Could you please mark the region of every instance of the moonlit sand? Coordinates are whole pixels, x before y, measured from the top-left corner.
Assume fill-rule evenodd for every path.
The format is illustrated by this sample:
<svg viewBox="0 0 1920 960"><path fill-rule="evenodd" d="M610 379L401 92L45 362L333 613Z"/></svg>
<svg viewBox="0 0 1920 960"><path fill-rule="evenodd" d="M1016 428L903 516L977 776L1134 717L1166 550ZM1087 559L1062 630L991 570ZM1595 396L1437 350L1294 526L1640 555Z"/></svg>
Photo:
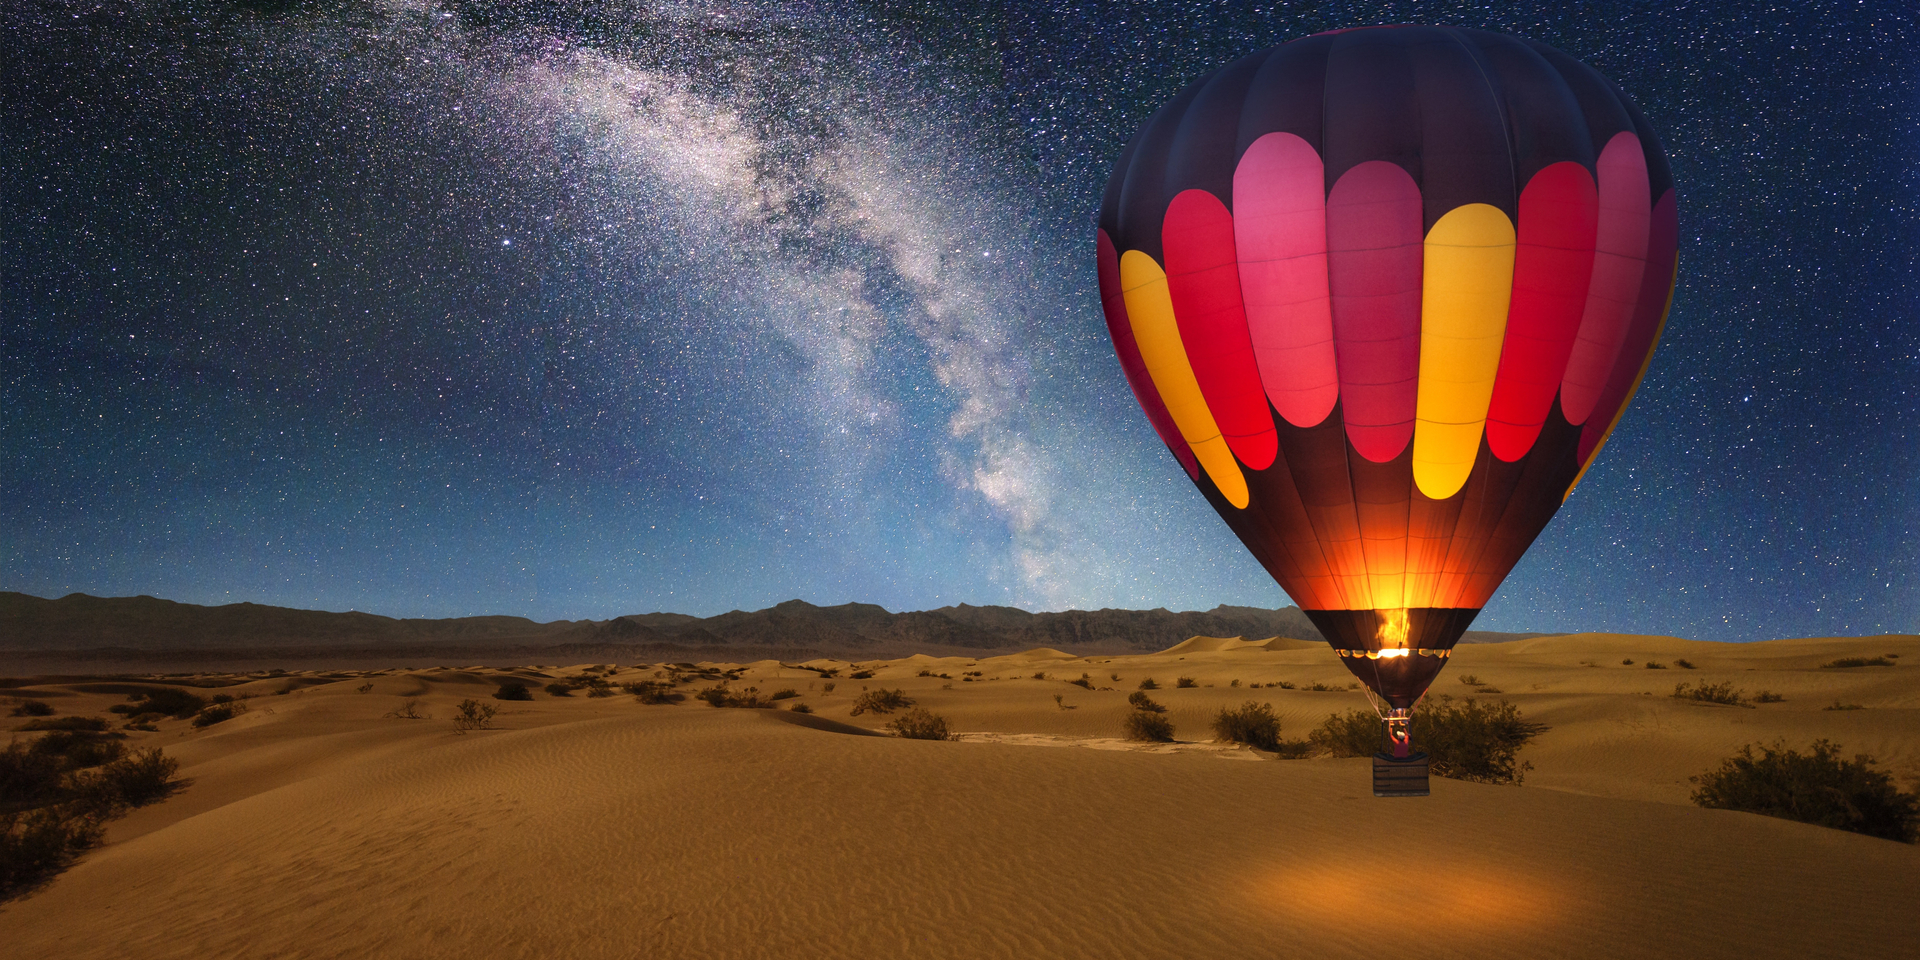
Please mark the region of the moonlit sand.
<svg viewBox="0 0 1920 960"><path fill-rule="evenodd" d="M7 957L847 957L1778 957L1906 955L1919 936L1920 848L1812 826L1690 806L1688 780L1745 744L1825 738L1876 757L1909 790L1920 780L1920 638L1908 636L1718 644L1655 637L1582 635L1460 647L1433 693L1473 696L1468 674L1552 728L1521 754L1535 765L1521 788L1436 780L1426 800L1373 799L1367 760L1284 760L1206 741L1213 712L1249 699L1272 703L1293 739L1330 714L1367 706L1323 644L1195 639L1158 655L1078 658L1043 650L983 659L915 657L879 663L869 680L832 679L776 662L750 663L734 687L794 688L820 724L800 725L791 711L638 704L631 696L550 698L540 686L585 667L399 669L335 680L296 672L224 689L256 695L244 716L198 732L177 719L128 741L179 757L190 788L111 825L107 843L34 895L0 908ZM890 717L848 714L861 688L900 688L963 732L959 743L866 736ZM1119 740L1126 694L1152 676L1183 744L1144 746ZM1786 696L1752 709L1679 702L1673 685L1701 680ZM56 684L9 692L53 701L62 715L100 714L123 697ZM466 697L498 706L495 729L458 734L449 719ZM509 673L535 688L531 703L488 699ZM1821 668L1836 657L1892 655L1898 667ZM613 683L649 677L657 667L620 666ZM429 720L387 718L412 697Z"/></svg>

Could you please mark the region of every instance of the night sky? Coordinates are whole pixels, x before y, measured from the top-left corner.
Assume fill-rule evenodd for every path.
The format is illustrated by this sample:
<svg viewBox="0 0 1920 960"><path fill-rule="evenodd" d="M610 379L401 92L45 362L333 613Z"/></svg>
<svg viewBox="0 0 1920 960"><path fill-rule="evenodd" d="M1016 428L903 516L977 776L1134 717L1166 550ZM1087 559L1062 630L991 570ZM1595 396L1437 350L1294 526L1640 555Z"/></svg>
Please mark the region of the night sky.
<svg viewBox="0 0 1920 960"><path fill-rule="evenodd" d="M1141 120L1194 78L1246 52L1333 27L1426 21L1506 31L1557 45L1621 83L1663 136L1681 198L1680 279L1666 333L1639 394L1593 469L1475 624L1476 629L1658 633L1716 640L1920 631L1920 297L1915 268L1920 181L1920 35L1909 3L1317 3L1250 15L1237 3L1030 4L585 2L174 3L8 3L0 16L6 58L0 160L0 589L365 610L397 616L526 615L540 620L860 601L908 611L962 602L1045 609L1289 603L1197 493L1138 410L1109 345L1094 286L1093 221L1112 163Z"/></svg>

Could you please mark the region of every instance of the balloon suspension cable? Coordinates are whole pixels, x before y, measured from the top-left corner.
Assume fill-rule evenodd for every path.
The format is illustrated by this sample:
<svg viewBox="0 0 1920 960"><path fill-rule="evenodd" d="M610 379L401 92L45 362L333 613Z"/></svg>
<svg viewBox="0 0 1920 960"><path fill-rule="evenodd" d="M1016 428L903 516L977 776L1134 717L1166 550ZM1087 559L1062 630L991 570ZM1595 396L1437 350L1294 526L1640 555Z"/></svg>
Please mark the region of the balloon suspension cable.
<svg viewBox="0 0 1920 960"><path fill-rule="evenodd" d="M1382 702L1370 688L1364 688L1364 692L1377 715L1386 725L1393 756L1397 759L1404 759L1410 755L1410 723L1412 707L1404 708L1384 706ZM1420 702L1416 700L1414 707ZM1420 699L1425 699L1423 693Z"/></svg>

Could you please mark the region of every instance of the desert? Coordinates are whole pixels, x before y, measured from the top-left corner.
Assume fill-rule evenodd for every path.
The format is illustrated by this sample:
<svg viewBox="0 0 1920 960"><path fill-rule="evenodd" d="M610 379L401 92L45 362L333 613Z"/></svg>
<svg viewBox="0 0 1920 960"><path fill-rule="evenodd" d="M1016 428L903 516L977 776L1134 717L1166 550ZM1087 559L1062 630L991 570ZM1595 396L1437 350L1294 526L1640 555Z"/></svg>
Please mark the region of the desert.
<svg viewBox="0 0 1920 960"><path fill-rule="evenodd" d="M1292 759L1211 739L1209 719L1248 700L1270 703L1288 738L1367 702L1320 642L1197 637L1156 654L1078 655L1043 648L994 656L636 665L457 666L35 680L5 694L54 704L60 716L105 715L134 686L184 685L240 698L245 711L202 729L168 718L127 739L179 759L183 790L110 823L104 845L43 887L0 908L0 935L13 957L797 957L1562 956L1776 957L1905 955L1919 934L1920 847L1806 824L1690 804L1690 780L1749 743L1830 741L1871 757L1909 791L1920 781L1920 637L1884 636L1730 644L1591 633L1460 646L1433 695L1509 702L1546 728L1519 756L1530 765L1519 787L1435 778L1430 798L1373 798L1365 759ZM894 690L951 724L955 742L889 736L890 714L851 711L868 690ZM1128 695L1153 678L1176 742L1144 745L1121 737ZM1673 697L1683 681L1781 697L1741 707ZM767 709L715 709L696 694L718 686L780 698ZM685 700L647 705L621 687L675 676ZM485 729L456 729L463 700L497 709ZM518 682L531 700L494 700L502 685ZM1894 666L1830 667L1850 657Z"/></svg>

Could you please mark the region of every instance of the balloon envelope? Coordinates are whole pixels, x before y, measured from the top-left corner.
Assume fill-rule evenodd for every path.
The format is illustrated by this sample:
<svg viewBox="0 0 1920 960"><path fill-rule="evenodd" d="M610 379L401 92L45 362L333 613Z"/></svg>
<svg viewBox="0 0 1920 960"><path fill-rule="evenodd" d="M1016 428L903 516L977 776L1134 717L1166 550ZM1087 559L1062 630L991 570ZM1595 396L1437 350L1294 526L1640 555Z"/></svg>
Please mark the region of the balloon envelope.
<svg viewBox="0 0 1920 960"><path fill-rule="evenodd" d="M1097 239L1100 296L1114 346L1136 398L1169 450L1250 551L1314 621L1350 669L1391 705L1410 708L1444 665L1452 647L1578 481L1636 390L1664 324L1676 275L1677 208L1667 160L1649 124L1612 82L1548 45L1478 30L1402 25L1318 34L1250 55L1196 81L1149 118L1120 159L1105 191Z"/></svg>

